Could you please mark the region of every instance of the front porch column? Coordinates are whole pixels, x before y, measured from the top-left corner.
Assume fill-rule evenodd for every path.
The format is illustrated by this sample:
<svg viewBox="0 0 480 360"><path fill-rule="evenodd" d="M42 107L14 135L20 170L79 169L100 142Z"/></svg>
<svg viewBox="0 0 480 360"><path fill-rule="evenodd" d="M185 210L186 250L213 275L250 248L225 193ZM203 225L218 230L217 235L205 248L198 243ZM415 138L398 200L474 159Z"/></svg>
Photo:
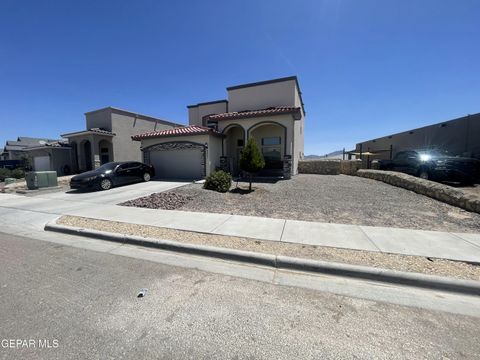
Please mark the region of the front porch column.
<svg viewBox="0 0 480 360"><path fill-rule="evenodd" d="M102 140L96 137L92 137L92 150L93 168L95 169L99 168L101 165L100 155L100 151L99 142Z"/></svg>

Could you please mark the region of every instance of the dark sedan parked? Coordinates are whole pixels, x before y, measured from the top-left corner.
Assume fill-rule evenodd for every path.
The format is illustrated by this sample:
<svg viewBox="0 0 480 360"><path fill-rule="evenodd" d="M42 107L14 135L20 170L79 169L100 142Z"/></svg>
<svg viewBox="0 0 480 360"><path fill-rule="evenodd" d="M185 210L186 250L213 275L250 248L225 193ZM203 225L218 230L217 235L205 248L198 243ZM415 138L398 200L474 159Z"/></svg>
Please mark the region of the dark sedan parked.
<svg viewBox="0 0 480 360"><path fill-rule="evenodd" d="M420 177L424 179L428 179L436 181L457 182L465 184L472 184L480 180L479 174L480 170L480 161L474 158L458 157L450 156L434 150L426 151L416 151L411 150L398 152L392 160L379 160L379 166L381 170L390 170L402 172Z"/></svg>
<svg viewBox="0 0 480 360"><path fill-rule="evenodd" d="M155 174L153 166L144 164L139 162L111 162L103 165L97 169L77 175L71 178L70 183L70 188L75 189L94 189L107 190L115 186L127 184L142 181L149 181Z"/></svg>

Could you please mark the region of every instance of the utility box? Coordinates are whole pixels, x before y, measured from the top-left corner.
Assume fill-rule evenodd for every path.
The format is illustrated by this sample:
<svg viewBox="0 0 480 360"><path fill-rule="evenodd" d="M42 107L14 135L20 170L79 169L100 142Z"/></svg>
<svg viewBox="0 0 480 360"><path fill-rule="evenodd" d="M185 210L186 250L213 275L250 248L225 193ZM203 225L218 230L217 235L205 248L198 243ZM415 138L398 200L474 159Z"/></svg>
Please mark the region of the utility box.
<svg viewBox="0 0 480 360"><path fill-rule="evenodd" d="M53 187L58 186L57 176L56 171L40 171L38 172L30 172L26 173L25 177L28 190L32 190L40 188Z"/></svg>

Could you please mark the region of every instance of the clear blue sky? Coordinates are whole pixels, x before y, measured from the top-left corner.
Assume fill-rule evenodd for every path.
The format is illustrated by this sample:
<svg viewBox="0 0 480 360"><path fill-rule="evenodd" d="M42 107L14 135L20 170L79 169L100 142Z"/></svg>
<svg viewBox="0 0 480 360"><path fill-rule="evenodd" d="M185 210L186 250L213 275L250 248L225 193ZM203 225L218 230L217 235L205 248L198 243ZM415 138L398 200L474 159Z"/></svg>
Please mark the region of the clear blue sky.
<svg viewBox="0 0 480 360"><path fill-rule="evenodd" d="M24 136L58 137L60 133L84 129L84 112L107 106L114 106L179 122L187 123L187 104L225 98L227 86L291 75L298 75L306 109L305 154L321 154L346 147L351 148L356 142L480 111L480 0L351 0L281 1L277 0L231 1L100 1L79 0L38 1L0 0L0 147L8 139Z"/></svg>

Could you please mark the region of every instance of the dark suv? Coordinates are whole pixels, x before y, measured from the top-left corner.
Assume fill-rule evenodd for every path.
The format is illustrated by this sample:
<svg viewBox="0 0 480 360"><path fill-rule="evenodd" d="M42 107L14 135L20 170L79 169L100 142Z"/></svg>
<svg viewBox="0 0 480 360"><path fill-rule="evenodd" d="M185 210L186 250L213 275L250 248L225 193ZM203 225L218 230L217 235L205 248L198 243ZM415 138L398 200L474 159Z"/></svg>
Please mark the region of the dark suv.
<svg viewBox="0 0 480 360"><path fill-rule="evenodd" d="M392 160L379 160L379 168L383 170L388 170L397 171L420 177L424 179L429 179L437 181L458 182L465 184L472 184L479 181L480 161L473 158L449 156L438 151L416 151L411 150L398 152Z"/></svg>

